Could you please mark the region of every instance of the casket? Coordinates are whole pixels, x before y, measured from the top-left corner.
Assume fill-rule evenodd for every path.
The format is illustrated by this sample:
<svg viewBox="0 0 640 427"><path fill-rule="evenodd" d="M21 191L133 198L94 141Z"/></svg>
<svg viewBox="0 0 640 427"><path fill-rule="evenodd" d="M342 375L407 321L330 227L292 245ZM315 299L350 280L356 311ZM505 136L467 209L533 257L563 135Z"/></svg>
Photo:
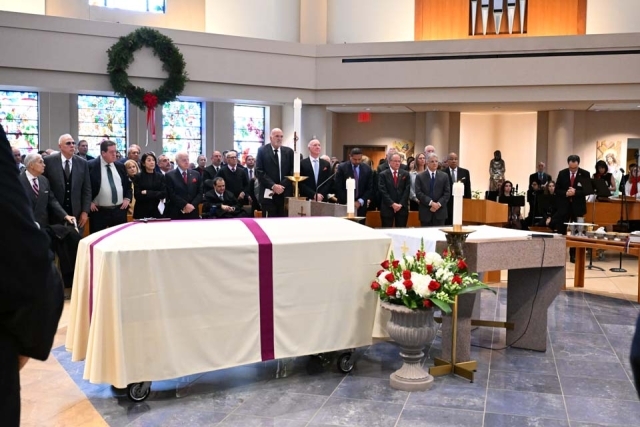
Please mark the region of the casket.
<svg viewBox="0 0 640 427"><path fill-rule="evenodd" d="M66 343L74 361L85 360L84 378L93 383L108 383L120 388L138 382L168 379L261 361L351 348L371 344L377 297L368 286L389 250L391 238L348 220L326 217L305 217L128 223L93 234L82 240L79 247Z"/></svg>

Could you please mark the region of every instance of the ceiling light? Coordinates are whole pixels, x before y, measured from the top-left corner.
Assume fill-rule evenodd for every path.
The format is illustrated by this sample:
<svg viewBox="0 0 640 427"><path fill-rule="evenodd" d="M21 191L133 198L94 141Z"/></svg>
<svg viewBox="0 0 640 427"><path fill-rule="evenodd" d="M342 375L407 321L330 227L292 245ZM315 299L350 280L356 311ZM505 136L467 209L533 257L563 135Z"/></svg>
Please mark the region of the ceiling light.
<svg viewBox="0 0 640 427"><path fill-rule="evenodd" d="M370 111L370 108L365 108L365 111Z"/></svg>

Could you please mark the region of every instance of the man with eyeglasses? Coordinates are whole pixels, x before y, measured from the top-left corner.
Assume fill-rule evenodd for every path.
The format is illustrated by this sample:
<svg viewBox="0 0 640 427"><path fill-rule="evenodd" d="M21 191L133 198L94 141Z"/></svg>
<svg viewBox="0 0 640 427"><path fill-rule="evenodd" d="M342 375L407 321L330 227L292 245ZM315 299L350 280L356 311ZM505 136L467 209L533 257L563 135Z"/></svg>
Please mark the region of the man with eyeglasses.
<svg viewBox="0 0 640 427"><path fill-rule="evenodd" d="M75 142L72 136L67 133L59 137L59 151L45 157L45 170L44 175L49 181L53 194L68 214L76 218L78 227L81 235L87 222L91 203L91 185L88 164L85 160L75 154Z"/></svg>
<svg viewBox="0 0 640 427"><path fill-rule="evenodd" d="M220 168L217 177L223 178L224 180L226 191L231 192L240 204L246 204L247 198L246 194L249 190L249 181L248 176L244 169L239 167L238 164L237 152L233 150L229 150L226 155L226 165ZM213 188L213 183L207 183L206 188L208 189Z"/></svg>
<svg viewBox="0 0 640 427"><path fill-rule="evenodd" d="M94 159L94 157L90 155L88 155L88 142L85 140L80 140L77 145L77 155L82 158L88 161Z"/></svg>

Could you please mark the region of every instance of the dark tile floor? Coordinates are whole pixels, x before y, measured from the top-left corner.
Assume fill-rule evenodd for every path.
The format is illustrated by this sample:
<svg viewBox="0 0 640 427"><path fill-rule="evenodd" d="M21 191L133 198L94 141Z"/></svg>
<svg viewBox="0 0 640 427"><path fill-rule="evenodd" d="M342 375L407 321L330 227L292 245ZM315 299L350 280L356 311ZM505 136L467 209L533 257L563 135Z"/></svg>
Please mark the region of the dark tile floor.
<svg viewBox="0 0 640 427"><path fill-rule="evenodd" d="M83 363L71 363L69 354L61 347L54 350L54 355L110 426L228 426L249 427L364 426L368 427L523 426L555 427L640 426L640 402L633 386L628 358L631 340L640 306L628 301L580 292L562 292L548 312L548 348L545 353L503 348L504 330L481 328L473 332L472 357L479 362L474 384L453 376L437 377L431 391L410 393L389 388L388 375L401 365L396 345L382 342L367 348L350 375L340 374L331 364L322 374L308 375L306 368L307 358L299 358L289 363L287 378L274 379L277 362L263 363L153 383L151 395L147 401L136 404L115 395L109 385L92 385L82 379ZM483 294L482 317L502 318L505 312L506 290L500 289L497 295ZM440 338L436 339L426 351L425 365L432 365L434 356L440 355Z"/></svg>

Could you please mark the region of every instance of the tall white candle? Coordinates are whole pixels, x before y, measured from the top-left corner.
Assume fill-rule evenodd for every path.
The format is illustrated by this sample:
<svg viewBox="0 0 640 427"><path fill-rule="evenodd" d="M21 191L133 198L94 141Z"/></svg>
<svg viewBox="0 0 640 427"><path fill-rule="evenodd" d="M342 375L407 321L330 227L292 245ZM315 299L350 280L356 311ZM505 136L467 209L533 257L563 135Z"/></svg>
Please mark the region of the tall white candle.
<svg viewBox="0 0 640 427"><path fill-rule="evenodd" d="M355 214L355 181L353 178L349 178L346 180L347 200L347 214Z"/></svg>
<svg viewBox="0 0 640 427"><path fill-rule="evenodd" d="M463 200L464 192L464 184L461 182L457 182L453 184L453 189L452 191L454 199L453 204L453 225L462 225Z"/></svg>
<svg viewBox="0 0 640 427"><path fill-rule="evenodd" d="M301 115L302 101L298 98L296 98L293 103L294 111L294 134L297 135L298 139L297 143L295 143L294 164L294 174L300 174L300 153L301 139L300 141L301 133Z"/></svg>

